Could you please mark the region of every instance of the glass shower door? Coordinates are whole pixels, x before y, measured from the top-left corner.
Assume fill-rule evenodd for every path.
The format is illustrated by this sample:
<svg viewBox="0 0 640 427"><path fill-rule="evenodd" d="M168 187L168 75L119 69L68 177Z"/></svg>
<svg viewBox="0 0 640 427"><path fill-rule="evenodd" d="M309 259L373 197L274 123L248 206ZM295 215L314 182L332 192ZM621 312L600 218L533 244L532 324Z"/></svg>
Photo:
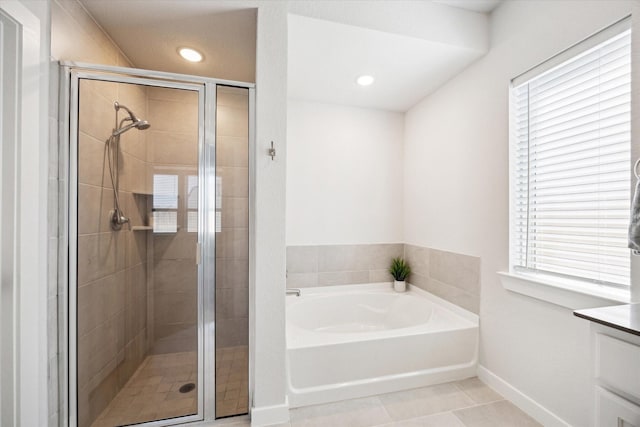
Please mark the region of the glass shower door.
<svg viewBox="0 0 640 427"><path fill-rule="evenodd" d="M249 111L249 89L217 85L216 95L216 279L215 293L216 307L216 418L245 414L248 412L248 364L249 326L248 322L249 306Z"/></svg>
<svg viewBox="0 0 640 427"><path fill-rule="evenodd" d="M62 227L68 227L68 258L63 250L61 274L68 275L68 298L61 298L61 347L70 351L61 353L61 395L68 399L63 408L70 427L111 427L127 425L164 426L247 414L249 405L249 159L254 92L251 86L191 76L122 68L71 64L63 67L67 81L61 92L69 108L63 110L69 127L62 126L61 159L68 159L67 185L62 187L67 202Z"/></svg>
<svg viewBox="0 0 640 427"><path fill-rule="evenodd" d="M133 78L78 78L77 158L76 299L77 423L80 427L125 425L166 420L178 417L201 419L202 316L198 257L200 228L199 195L202 88L185 89L138 83Z"/></svg>

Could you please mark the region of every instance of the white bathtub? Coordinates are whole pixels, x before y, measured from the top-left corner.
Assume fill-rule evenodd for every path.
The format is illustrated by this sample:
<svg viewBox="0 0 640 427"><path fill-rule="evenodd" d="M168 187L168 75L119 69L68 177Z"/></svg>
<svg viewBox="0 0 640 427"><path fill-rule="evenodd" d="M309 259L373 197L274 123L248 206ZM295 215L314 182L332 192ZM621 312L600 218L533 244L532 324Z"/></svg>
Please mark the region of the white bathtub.
<svg viewBox="0 0 640 427"><path fill-rule="evenodd" d="M288 395L290 407L304 406L413 388L475 376L478 350L478 316L413 286L404 294L395 293L388 283L310 288L303 289L300 297L286 296Z"/></svg>

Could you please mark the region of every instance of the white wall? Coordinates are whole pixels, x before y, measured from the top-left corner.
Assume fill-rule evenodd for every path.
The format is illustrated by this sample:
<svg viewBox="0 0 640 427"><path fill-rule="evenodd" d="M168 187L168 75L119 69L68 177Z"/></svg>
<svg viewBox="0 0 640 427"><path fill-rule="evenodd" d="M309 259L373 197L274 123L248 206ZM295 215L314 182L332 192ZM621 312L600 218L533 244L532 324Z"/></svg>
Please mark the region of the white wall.
<svg viewBox="0 0 640 427"><path fill-rule="evenodd" d="M308 245L394 243L402 241L403 171L402 162L403 114L377 110L318 103L290 99L288 103L287 152L287 178L286 239L287 245Z"/></svg>
<svg viewBox="0 0 640 427"><path fill-rule="evenodd" d="M39 426L48 424L47 369L47 207L48 119L47 115L49 88L49 3L24 0L3 0L0 4L1 11L18 24L21 41L15 50L9 48L1 55L8 70L12 65L20 79L15 81L17 91L14 100L8 90L8 97L15 105L3 112L2 120L16 121L3 128L3 148L10 147L7 151L13 158L4 159L2 175L15 185L12 190L7 184L1 201L15 210L4 226L15 234L8 240L15 246L2 248L12 250L11 272L3 271L0 307L12 314L3 316L9 323L3 323L0 333L3 348L1 366L3 378L11 378L8 384L0 384L3 412L0 416L0 424L10 426ZM5 39L11 44L12 36ZM6 368L14 371L7 374ZM12 31L9 27L5 36ZM7 88L10 82L3 82ZM4 359L10 353L11 358Z"/></svg>
<svg viewBox="0 0 640 427"><path fill-rule="evenodd" d="M578 426L588 426L592 402L590 389L589 324L573 316L570 310L508 292L499 283L496 271L508 270L508 91L510 79L573 44L630 13L633 1L506 1L493 12L491 49L488 54L407 113L405 132L405 242L481 257L481 364L570 424Z"/></svg>
<svg viewBox="0 0 640 427"><path fill-rule="evenodd" d="M250 225L250 296L253 316L250 320L252 358L250 365L253 394L251 408L252 426L285 423L288 419L288 407L286 395L285 346L285 289L286 285L285 238L285 182L287 147L286 141L287 47L287 4L283 2L258 2L258 15L256 73L256 144L252 161L255 173L250 176L250 208L256 213ZM270 141L274 141L278 154L273 162L267 154Z"/></svg>

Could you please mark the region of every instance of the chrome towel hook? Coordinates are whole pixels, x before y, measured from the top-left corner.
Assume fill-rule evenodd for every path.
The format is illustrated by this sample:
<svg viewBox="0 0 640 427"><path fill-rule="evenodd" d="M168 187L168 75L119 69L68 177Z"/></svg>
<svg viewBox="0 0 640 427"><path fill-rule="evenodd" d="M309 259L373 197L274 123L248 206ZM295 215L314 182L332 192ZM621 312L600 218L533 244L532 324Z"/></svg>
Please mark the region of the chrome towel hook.
<svg viewBox="0 0 640 427"><path fill-rule="evenodd" d="M638 167L640 164L640 158L637 159L635 163L633 169L634 174L636 178L636 179L640 179L640 175L638 172Z"/></svg>
<svg viewBox="0 0 640 427"><path fill-rule="evenodd" d="M268 151L268 155L272 157L271 158L273 161L276 154L276 151L274 147L274 143L275 142L271 141L271 146L269 150Z"/></svg>

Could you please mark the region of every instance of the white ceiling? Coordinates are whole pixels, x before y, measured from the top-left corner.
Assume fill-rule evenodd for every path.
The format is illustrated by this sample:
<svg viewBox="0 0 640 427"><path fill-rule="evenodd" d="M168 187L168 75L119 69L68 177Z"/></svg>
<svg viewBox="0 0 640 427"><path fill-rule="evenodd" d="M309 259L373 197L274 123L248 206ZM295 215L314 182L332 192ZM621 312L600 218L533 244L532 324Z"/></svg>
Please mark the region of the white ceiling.
<svg viewBox="0 0 640 427"><path fill-rule="evenodd" d="M484 51L463 46L439 42L295 15L289 15L288 89L291 98L404 112L482 55ZM364 74L375 76L375 83L364 88L355 83L356 78Z"/></svg>
<svg viewBox="0 0 640 427"><path fill-rule="evenodd" d="M433 0L434 2L450 6L468 10L478 12L485 13L489 13L495 9L501 2L503 0Z"/></svg>
<svg viewBox="0 0 640 427"><path fill-rule="evenodd" d="M401 0L385 1L366 1L343 0L336 2L313 0L305 1L297 0L289 3L289 34L288 75L289 97L396 111L405 111L485 53L488 47L488 16L484 12L497 5L498 0L452 0L422 1ZM256 16L256 0L79 0L136 67L156 70L251 82L255 82ZM205 61L197 64L188 63L177 56L177 49L183 46L193 47L204 53ZM372 74L377 79L373 85L366 88L355 85L355 79L362 74Z"/></svg>
<svg viewBox="0 0 640 427"><path fill-rule="evenodd" d="M238 2L197 0L150 1L146 0L80 0L83 5L133 63L135 67L146 69L205 76L238 81L255 82L256 22L256 8L243 8ZM195 48L204 54L204 61L196 64L186 62L178 56L177 49L184 46Z"/></svg>

